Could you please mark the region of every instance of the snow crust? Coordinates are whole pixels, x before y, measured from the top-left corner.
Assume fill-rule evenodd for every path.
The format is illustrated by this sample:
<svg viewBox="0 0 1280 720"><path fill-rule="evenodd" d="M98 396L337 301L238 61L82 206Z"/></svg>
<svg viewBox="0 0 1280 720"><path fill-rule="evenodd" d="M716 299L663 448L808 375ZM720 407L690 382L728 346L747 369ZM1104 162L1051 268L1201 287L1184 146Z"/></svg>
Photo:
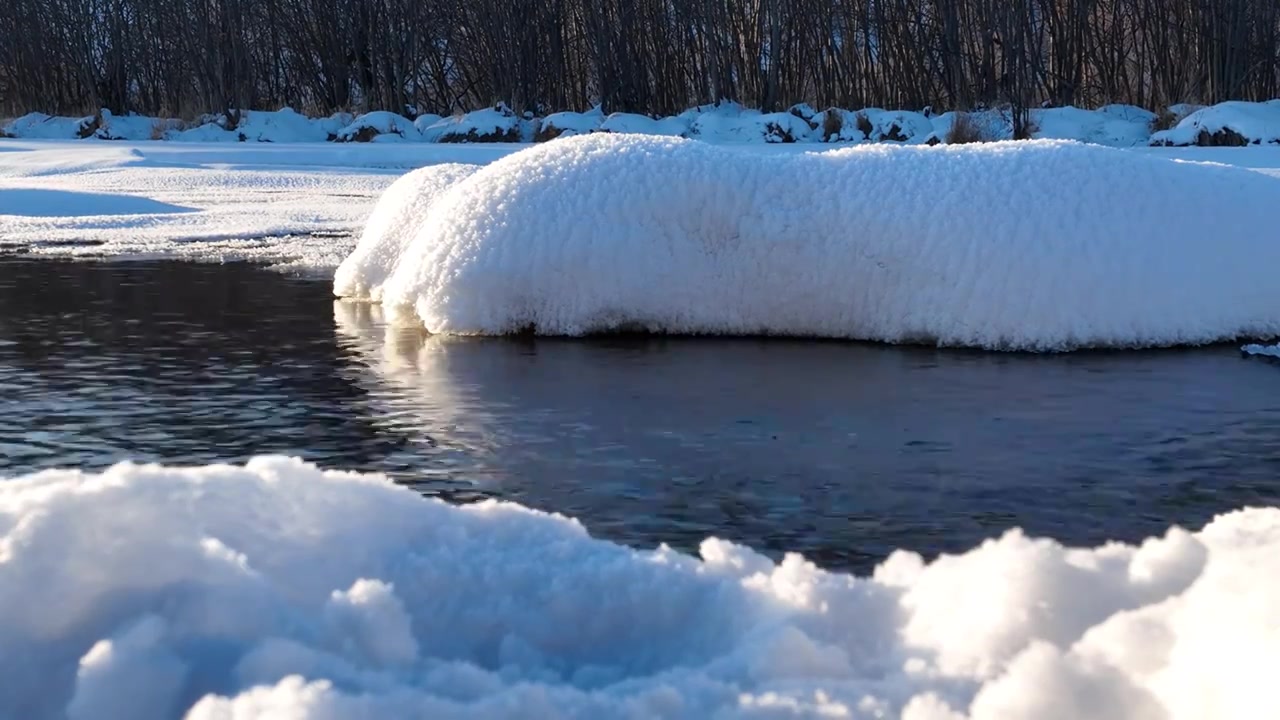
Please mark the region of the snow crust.
<svg viewBox="0 0 1280 720"><path fill-rule="evenodd" d="M1271 276L1280 262L1280 182L1266 175L1223 166L1173 162L1158 156L1067 142L1040 141L940 147L868 145L820 153L749 153L686 140L598 134L535 147L486 166L407 212L396 212L390 198L379 217L396 219L364 235L364 252L345 261L339 276L371 280L334 286L339 296L368 297L361 287L378 287L383 305L439 334L502 334L528 330L557 336L632 329L685 334L782 334L1041 351L1104 346L1165 346L1280 335L1280 288ZM400 256L389 275L385 257Z"/></svg>
<svg viewBox="0 0 1280 720"><path fill-rule="evenodd" d="M1195 110L1186 115L1173 129L1154 133L1151 138L1151 145L1162 144L1176 146L1203 144L1201 140L1202 134L1210 136L1227 131L1234 133L1250 144L1280 143L1280 99L1263 103L1229 102Z"/></svg>
<svg viewBox="0 0 1280 720"><path fill-rule="evenodd" d="M1249 355L1280 358L1280 344L1272 345L1248 344L1241 348L1242 352Z"/></svg>
<svg viewBox="0 0 1280 720"><path fill-rule="evenodd" d="M901 717L911 720L1062 718L1194 719L1255 717L1280 701L1270 675L1280 658L1280 509L1252 509L1221 516L1196 534L1175 528L1140 545L1073 549L1011 531L961 555L926 560L899 550L867 578L827 572L793 554L778 562L723 540L707 539L696 559L664 549L639 551L593 539L573 520L495 501L460 507L425 499L376 477L325 471L287 458L256 458L243 467L168 468L122 464L99 474L55 470L0 483L0 667L0 715L39 719L458 717Z"/></svg>
<svg viewBox="0 0 1280 720"><path fill-rule="evenodd" d="M482 164L525 147L520 145L484 145L191 142L159 143L5 140L0 150L0 252L16 250L48 255L106 257L180 257L216 261L243 259L286 265L291 269L329 274L352 250L357 236L382 192L409 169L444 163Z"/></svg>

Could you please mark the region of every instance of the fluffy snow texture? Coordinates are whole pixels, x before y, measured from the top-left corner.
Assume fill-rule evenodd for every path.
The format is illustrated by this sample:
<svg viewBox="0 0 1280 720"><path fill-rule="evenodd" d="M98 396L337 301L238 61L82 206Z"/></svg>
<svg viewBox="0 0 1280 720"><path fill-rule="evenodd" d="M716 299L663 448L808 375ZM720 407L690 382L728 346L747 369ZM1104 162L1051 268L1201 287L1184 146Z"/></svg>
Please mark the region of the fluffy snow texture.
<svg viewBox="0 0 1280 720"><path fill-rule="evenodd" d="M862 146L821 153L745 153L693 141L598 134L535 147L487 166L444 191L432 186L411 212L397 212L391 198L379 211L386 228L365 234L361 251L343 263L337 295L369 298L377 287L387 308L408 311L434 334L501 334L531 329L542 334L573 335L629 328L685 334L786 334L1007 349L1056 350L1090 346L1161 346L1280 335L1280 287L1272 277L1280 262L1280 184L1274 177L1229 167L1168 161L1153 155L1054 141L937 147Z"/></svg>
<svg viewBox="0 0 1280 720"><path fill-rule="evenodd" d="M383 284L400 262L402 255L414 237L418 219L427 213L438 195L476 172L479 166L463 164L441 164L416 170L401 177L384 192L368 219L360 243L335 272L335 287L340 295L360 297L381 302Z"/></svg>
<svg viewBox="0 0 1280 720"><path fill-rule="evenodd" d="M245 465L181 469L120 465L98 475L56 470L0 483L0 713L7 717L142 720L153 718L598 717L902 717L910 720L1108 718L1135 720L1265 717L1280 701L1272 675L1280 654L1280 509L1253 509L1220 517L1195 535L1176 528L1141 545L1070 549L1012 531L966 553L926 562L910 552L896 552L867 579L825 572L795 555L777 563L732 543L709 538L696 559L663 549L642 552L592 539L575 521L493 501L461 508L417 496L378 477L329 472L286 458L258 458Z"/></svg>
<svg viewBox="0 0 1280 720"><path fill-rule="evenodd" d="M1274 345L1247 344L1241 348L1242 352L1249 355L1272 357L1280 359L1280 344Z"/></svg>
<svg viewBox="0 0 1280 720"><path fill-rule="evenodd" d="M1234 145L1280 143L1280 99L1263 103L1229 102L1196 110L1187 115L1172 129L1155 133L1151 138L1151 144L1179 146L1194 145Z"/></svg>

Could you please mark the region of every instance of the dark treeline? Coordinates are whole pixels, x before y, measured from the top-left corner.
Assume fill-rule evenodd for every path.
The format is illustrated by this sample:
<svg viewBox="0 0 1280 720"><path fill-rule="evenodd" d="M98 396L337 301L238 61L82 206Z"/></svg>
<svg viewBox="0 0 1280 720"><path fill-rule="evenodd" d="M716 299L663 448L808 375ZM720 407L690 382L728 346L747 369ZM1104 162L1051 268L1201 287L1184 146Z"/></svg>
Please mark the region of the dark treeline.
<svg viewBox="0 0 1280 720"><path fill-rule="evenodd" d="M288 105L311 114L377 109L448 114L504 101L519 110L584 109L599 101L607 111L669 113L721 98L771 110L804 100L820 107L966 108L985 103L1098 105L1118 101L1154 108L1175 102L1275 98L1280 82L1280 0L0 0L0 115L35 111L86 114L97 109L189 118L201 113Z"/></svg>

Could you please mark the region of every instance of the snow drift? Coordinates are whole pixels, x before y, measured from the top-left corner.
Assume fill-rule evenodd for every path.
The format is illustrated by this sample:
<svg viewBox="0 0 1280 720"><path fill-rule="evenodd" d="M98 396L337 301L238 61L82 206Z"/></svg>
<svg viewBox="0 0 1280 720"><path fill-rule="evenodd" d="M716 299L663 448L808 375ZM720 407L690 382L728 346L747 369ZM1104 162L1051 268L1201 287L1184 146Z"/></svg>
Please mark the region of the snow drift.
<svg viewBox="0 0 1280 720"><path fill-rule="evenodd" d="M1195 110L1184 117L1171 129L1154 133L1150 140L1151 145L1164 146L1236 146L1280 143L1280 99L1261 103L1241 102L1227 102Z"/></svg>
<svg viewBox="0 0 1280 720"><path fill-rule="evenodd" d="M1280 181L1233 167L1172 161L1122 150L1052 141L939 147L861 146L823 153L755 154L679 139L597 134L550 143L505 157L423 200L388 198L379 216L397 219L369 232L338 273L337 295L370 299L375 285L388 309L405 310L433 333L496 334L526 331L565 336L624 329L700 334L784 334L1007 349L1054 350L1098 346L1163 346L1280 335L1280 287L1272 276L1280 261ZM413 211L397 212L396 203L419 202Z"/></svg>
<svg viewBox="0 0 1280 720"><path fill-rule="evenodd" d="M901 717L917 720L1052 718L1250 718L1280 702L1270 674L1280 657L1280 509L1254 509L1221 516L1195 535L1176 528L1141 545L1069 549L1013 531L963 554L932 561L900 550L866 579L824 571L794 555L776 563L745 548L710 538L696 559L664 549L639 551L592 539L576 521L494 501L460 508L425 499L376 477L325 471L285 458L257 458L244 467L216 466L188 469L119 465L99 475L56 470L0 483L0 694L0 713L8 717L112 719L306 717Z"/></svg>

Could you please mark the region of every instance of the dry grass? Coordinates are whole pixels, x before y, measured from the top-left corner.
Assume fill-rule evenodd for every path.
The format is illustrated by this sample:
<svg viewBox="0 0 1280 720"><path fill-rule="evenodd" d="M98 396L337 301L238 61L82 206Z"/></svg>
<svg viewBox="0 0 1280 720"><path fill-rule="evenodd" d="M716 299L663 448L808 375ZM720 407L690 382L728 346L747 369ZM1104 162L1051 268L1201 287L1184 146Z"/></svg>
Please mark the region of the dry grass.
<svg viewBox="0 0 1280 720"><path fill-rule="evenodd" d="M563 129L552 124L548 124L544 122L539 122L534 138L535 142L546 142L560 137L563 132Z"/></svg>
<svg viewBox="0 0 1280 720"><path fill-rule="evenodd" d="M78 139L85 139L94 135L101 126L102 118L100 111L91 117L82 121L77 133Z"/></svg>
<svg viewBox="0 0 1280 720"><path fill-rule="evenodd" d="M150 140L165 140L170 132L176 132L188 129L189 123L179 119L157 119L153 121L150 133Z"/></svg>
<svg viewBox="0 0 1280 720"><path fill-rule="evenodd" d="M838 140L843 129L843 116L842 112L835 108L831 108L822 113L823 137L823 142L831 142Z"/></svg>
<svg viewBox="0 0 1280 720"><path fill-rule="evenodd" d="M862 112L858 112L855 116L856 126L865 138L869 139L874 129L870 118Z"/></svg>
<svg viewBox="0 0 1280 720"><path fill-rule="evenodd" d="M973 113L965 112L958 112L944 139L947 144L964 144L988 142L992 141L990 130L986 125L977 121Z"/></svg>
<svg viewBox="0 0 1280 720"><path fill-rule="evenodd" d="M1177 115L1167 108L1166 108L1157 113L1156 117L1152 121L1150 127L1152 133L1168 130L1176 127L1180 119Z"/></svg>

